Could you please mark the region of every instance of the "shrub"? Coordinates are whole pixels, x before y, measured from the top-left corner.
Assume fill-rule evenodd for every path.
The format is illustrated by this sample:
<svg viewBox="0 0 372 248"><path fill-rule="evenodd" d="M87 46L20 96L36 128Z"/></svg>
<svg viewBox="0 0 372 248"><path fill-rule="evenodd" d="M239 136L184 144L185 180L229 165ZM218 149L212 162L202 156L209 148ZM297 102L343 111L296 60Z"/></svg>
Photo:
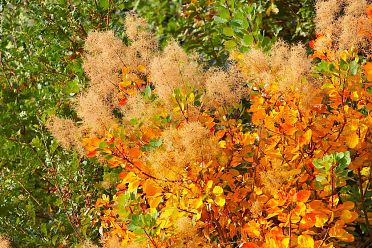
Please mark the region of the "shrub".
<svg viewBox="0 0 372 248"><path fill-rule="evenodd" d="M50 128L60 136L63 131L68 138L76 131L75 137L83 136L82 142L88 157L95 157L118 173L120 180L114 196L104 195L96 201L97 218L105 247L187 247L342 247L358 238L359 243L369 235L370 190L371 122L371 64L369 56L372 18L365 0L346 1L341 7L339 1L320 1L317 5L317 25L323 33L311 44L315 53L308 59L304 47L277 42L269 54L255 48L245 53L233 53L227 71L220 69L203 70L192 56L187 55L175 42L169 42L163 52L157 51L154 39L142 19L132 16L128 17L127 30L131 30L131 45L123 46L111 32L91 33L87 39L85 63L92 84L77 102L76 111L82 120L82 125L67 129L62 126ZM356 18L357 27L346 21L351 17ZM335 18L323 27L324 18ZM333 15L323 16L331 10Z"/></svg>

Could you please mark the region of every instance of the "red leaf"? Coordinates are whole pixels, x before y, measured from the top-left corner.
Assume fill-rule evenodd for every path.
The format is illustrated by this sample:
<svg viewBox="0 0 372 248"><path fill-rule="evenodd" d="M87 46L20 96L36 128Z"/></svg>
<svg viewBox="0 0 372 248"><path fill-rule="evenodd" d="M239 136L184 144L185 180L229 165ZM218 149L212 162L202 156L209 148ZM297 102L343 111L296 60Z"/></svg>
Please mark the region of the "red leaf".
<svg viewBox="0 0 372 248"><path fill-rule="evenodd" d="M87 157L90 158L94 157L96 155L97 151L95 149L91 151L90 150L87 154Z"/></svg>
<svg viewBox="0 0 372 248"><path fill-rule="evenodd" d="M124 98L119 101L119 106L123 106L127 101L127 98Z"/></svg>

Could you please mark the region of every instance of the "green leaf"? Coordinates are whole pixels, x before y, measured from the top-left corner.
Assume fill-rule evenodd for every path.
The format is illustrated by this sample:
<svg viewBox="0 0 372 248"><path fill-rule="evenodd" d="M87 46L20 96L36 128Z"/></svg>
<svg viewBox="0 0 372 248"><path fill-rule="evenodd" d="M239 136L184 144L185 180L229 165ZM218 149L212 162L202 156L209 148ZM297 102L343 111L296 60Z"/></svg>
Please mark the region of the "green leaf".
<svg viewBox="0 0 372 248"><path fill-rule="evenodd" d="M330 70L330 65L329 63L325 61L322 61L318 63L317 67L316 67L319 72L329 72Z"/></svg>
<svg viewBox="0 0 372 248"><path fill-rule="evenodd" d="M220 24L224 24L228 22L228 20L220 17L218 16L214 16L213 18L215 22L219 23Z"/></svg>
<svg viewBox="0 0 372 248"><path fill-rule="evenodd" d="M341 159L346 155L342 152L338 153L336 153L335 156L336 160L340 160Z"/></svg>
<svg viewBox="0 0 372 248"><path fill-rule="evenodd" d="M254 40L254 38L252 34L247 34L243 36L243 44L246 46L251 46L253 44Z"/></svg>
<svg viewBox="0 0 372 248"><path fill-rule="evenodd" d="M108 144L104 141L103 141L99 144L99 148L102 149L104 149L108 147Z"/></svg>
<svg viewBox="0 0 372 248"><path fill-rule="evenodd" d="M126 192L127 193L120 194L117 201L119 206L119 208L123 208L129 205L130 204L129 200L130 198L130 194Z"/></svg>
<svg viewBox="0 0 372 248"><path fill-rule="evenodd" d="M228 20L230 19L230 11L226 8L223 7L219 8L218 16L223 19Z"/></svg>
<svg viewBox="0 0 372 248"><path fill-rule="evenodd" d="M365 90L370 94L372 94L372 86L370 86Z"/></svg>
<svg viewBox="0 0 372 248"><path fill-rule="evenodd" d="M149 86L148 85L145 89L144 94L145 98L149 100L151 97L151 87Z"/></svg>
<svg viewBox="0 0 372 248"><path fill-rule="evenodd" d="M153 139L150 141L150 145L154 148L156 148L161 146L163 142L163 140L159 139Z"/></svg>
<svg viewBox="0 0 372 248"><path fill-rule="evenodd" d="M353 77L354 76L357 74L359 65L358 64L355 60L351 62L350 65L350 73Z"/></svg>
<svg viewBox="0 0 372 248"><path fill-rule="evenodd" d="M46 237L48 232L47 230L47 227L45 223L42 223L41 226L41 231Z"/></svg>
<svg viewBox="0 0 372 248"><path fill-rule="evenodd" d="M75 94L79 92L80 90L78 83L78 80L74 80L70 82L69 82L66 89L66 93L71 94Z"/></svg>
<svg viewBox="0 0 372 248"><path fill-rule="evenodd" d="M225 41L224 46L225 44L226 49L230 50L236 47L237 46L236 42L232 40L227 40L229 41Z"/></svg>
<svg viewBox="0 0 372 248"><path fill-rule="evenodd" d="M315 179L317 180L315 181L322 182L327 179L322 175L317 175Z"/></svg>
<svg viewBox="0 0 372 248"><path fill-rule="evenodd" d="M234 30L230 27L224 27L223 30L223 34L225 34L227 36L233 36L234 34Z"/></svg>
<svg viewBox="0 0 372 248"><path fill-rule="evenodd" d="M347 62L343 60L340 60L340 69L344 71L346 71L347 70L349 66Z"/></svg>
<svg viewBox="0 0 372 248"><path fill-rule="evenodd" d="M107 10L109 8L110 4L109 0L99 0L99 5L102 9Z"/></svg>

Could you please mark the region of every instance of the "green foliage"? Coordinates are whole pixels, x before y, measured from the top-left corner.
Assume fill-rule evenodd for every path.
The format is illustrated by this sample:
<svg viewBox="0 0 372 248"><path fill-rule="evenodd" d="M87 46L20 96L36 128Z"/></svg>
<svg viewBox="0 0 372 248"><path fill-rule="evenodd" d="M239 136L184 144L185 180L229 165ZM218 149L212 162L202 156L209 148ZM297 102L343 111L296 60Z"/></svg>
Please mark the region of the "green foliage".
<svg viewBox="0 0 372 248"><path fill-rule="evenodd" d="M243 51L247 51L252 45L256 45L267 50L279 38L289 42L307 42L312 35L314 28L313 19L315 15L314 0L299 1L287 0L272 1L268 0L251 1L243 0L219 0L183 1L179 0L167 1L162 0L148 1L140 0L132 7L149 21L158 35L163 46L171 37L175 39L188 51L196 52L201 55L201 60L207 62L211 65L225 65L229 50L238 48Z"/></svg>
<svg viewBox="0 0 372 248"><path fill-rule="evenodd" d="M1 60L0 80L1 90L0 141L2 145L0 149L0 199L0 233L10 237L14 247L45 247L56 246L62 243L70 245L88 237L93 239L98 237L98 231L92 228L89 210L95 202L94 195L103 190L96 185L102 178L101 168L93 165L75 153L68 153L59 148L57 143L50 137L45 127L46 120L53 113L74 117L73 113L70 109L70 97L80 92L80 88L86 85L80 58L83 44L87 31L100 23L91 17L101 14L92 4L69 4L65 1L55 1L48 3L37 1L10 1L0 4L1 34L2 38L0 42Z"/></svg>
<svg viewBox="0 0 372 248"><path fill-rule="evenodd" d="M331 189L331 184L332 186L331 180L335 180L335 186L337 187L341 185L347 178L348 174L351 170L347 168L351 161L350 152L341 152L333 154L326 155L321 159L315 159L313 162L314 165L320 173L316 177L316 185L317 189L323 189L327 186L329 191L333 190L335 189Z"/></svg>

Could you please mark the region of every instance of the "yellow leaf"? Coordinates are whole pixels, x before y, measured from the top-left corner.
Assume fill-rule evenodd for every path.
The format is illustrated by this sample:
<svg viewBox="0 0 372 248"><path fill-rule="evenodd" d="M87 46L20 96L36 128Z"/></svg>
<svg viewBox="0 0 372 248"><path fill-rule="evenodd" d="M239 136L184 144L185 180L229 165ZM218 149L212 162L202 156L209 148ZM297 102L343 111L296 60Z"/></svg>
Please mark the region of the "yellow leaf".
<svg viewBox="0 0 372 248"><path fill-rule="evenodd" d="M136 181L130 182L128 185L128 191L131 192L135 191L138 187L140 183L140 180L138 180Z"/></svg>
<svg viewBox="0 0 372 248"><path fill-rule="evenodd" d="M284 238L281 243L283 248L289 248L289 241L290 241L289 237L285 238Z"/></svg>
<svg viewBox="0 0 372 248"><path fill-rule="evenodd" d="M162 211L161 215L159 216L163 219L167 219L171 217L172 215L172 217L176 217L178 213L178 212L177 208L173 207L167 207L169 208L164 208Z"/></svg>
<svg viewBox="0 0 372 248"><path fill-rule="evenodd" d="M159 204L163 198L163 196L161 195L159 196L157 196L149 198L148 201L151 209L152 208L156 208Z"/></svg>
<svg viewBox="0 0 372 248"><path fill-rule="evenodd" d="M128 183L133 181L137 179L137 175L135 173L131 172L130 172L128 173L127 173L125 177L123 179L123 183Z"/></svg>
<svg viewBox="0 0 372 248"><path fill-rule="evenodd" d="M203 199L204 198L200 197L196 199L194 199L192 200L190 206L191 208L198 209L203 205Z"/></svg>
<svg viewBox="0 0 372 248"><path fill-rule="evenodd" d="M355 91L351 93L351 99L354 101L358 101L359 100L359 96L357 91ZM345 106L347 106L346 104Z"/></svg>
<svg viewBox="0 0 372 248"><path fill-rule="evenodd" d="M361 171L361 175L368 177L370 174L370 167L364 167Z"/></svg>
<svg viewBox="0 0 372 248"><path fill-rule="evenodd" d="M242 231L246 233L249 237L255 238L259 238L261 235L260 228L260 224L252 220L251 220L243 226Z"/></svg>
<svg viewBox="0 0 372 248"><path fill-rule="evenodd" d="M137 68L139 71L144 73L145 71L146 73L146 67L143 65L141 64L137 66Z"/></svg>
<svg viewBox="0 0 372 248"><path fill-rule="evenodd" d="M132 192L136 189L137 189L140 183L141 179L137 177L137 175L135 173L131 172L129 172L125 177L122 182L123 183L129 183L128 185L128 189L131 193Z"/></svg>
<svg viewBox="0 0 372 248"><path fill-rule="evenodd" d="M256 195L260 196L259 195L263 194L263 192L261 188L260 187L256 187L255 186L254 191L256 194Z"/></svg>
<svg viewBox="0 0 372 248"><path fill-rule="evenodd" d="M346 145L350 148L354 148L358 145L359 141L359 139L358 135L354 132L350 134L346 137Z"/></svg>
<svg viewBox="0 0 372 248"><path fill-rule="evenodd" d="M353 212L349 210L343 210L340 217L342 221L343 220L346 223L350 223L354 221L356 218L357 220L358 214L355 212Z"/></svg>
<svg viewBox="0 0 372 248"><path fill-rule="evenodd" d="M320 227L320 228L324 226L324 225L327 221L328 220L328 216L325 214L316 214L315 216L316 220L315 225L316 227Z"/></svg>
<svg viewBox="0 0 372 248"><path fill-rule="evenodd" d="M128 80L125 80L119 83L119 88L123 90L124 89L132 84L132 82Z"/></svg>
<svg viewBox="0 0 372 248"><path fill-rule="evenodd" d="M222 148L226 148L226 141L222 140L220 141L219 142L219 146Z"/></svg>
<svg viewBox="0 0 372 248"><path fill-rule="evenodd" d="M215 202L218 206L223 207L224 206L226 201L225 202L225 198L221 196L217 196L215 200Z"/></svg>
<svg viewBox="0 0 372 248"><path fill-rule="evenodd" d="M211 189L213 184L213 180L209 180L207 183L207 189Z"/></svg>
<svg viewBox="0 0 372 248"><path fill-rule="evenodd" d="M215 186L213 189L213 194L215 194L217 196L221 195L223 192L223 191L222 187L218 186Z"/></svg>
<svg viewBox="0 0 372 248"><path fill-rule="evenodd" d="M300 235L297 240L298 242L298 247L305 248L314 248L314 241L312 237L308 235Z"/></svg>
<svg viewBox="0 0 372 248"><path fill-rule="evenodd" d="M201 212L196 213L193 217L193 221L198 221L201 217Z"/></svg>
<svg viewBox="0 0 372 248"><path fill-rule="evenodd" d="M309 129L300 137L300 141L299 142L301 146L304 145L309 144L311 140L312 135L312 131L313 130Z"/></svg>

